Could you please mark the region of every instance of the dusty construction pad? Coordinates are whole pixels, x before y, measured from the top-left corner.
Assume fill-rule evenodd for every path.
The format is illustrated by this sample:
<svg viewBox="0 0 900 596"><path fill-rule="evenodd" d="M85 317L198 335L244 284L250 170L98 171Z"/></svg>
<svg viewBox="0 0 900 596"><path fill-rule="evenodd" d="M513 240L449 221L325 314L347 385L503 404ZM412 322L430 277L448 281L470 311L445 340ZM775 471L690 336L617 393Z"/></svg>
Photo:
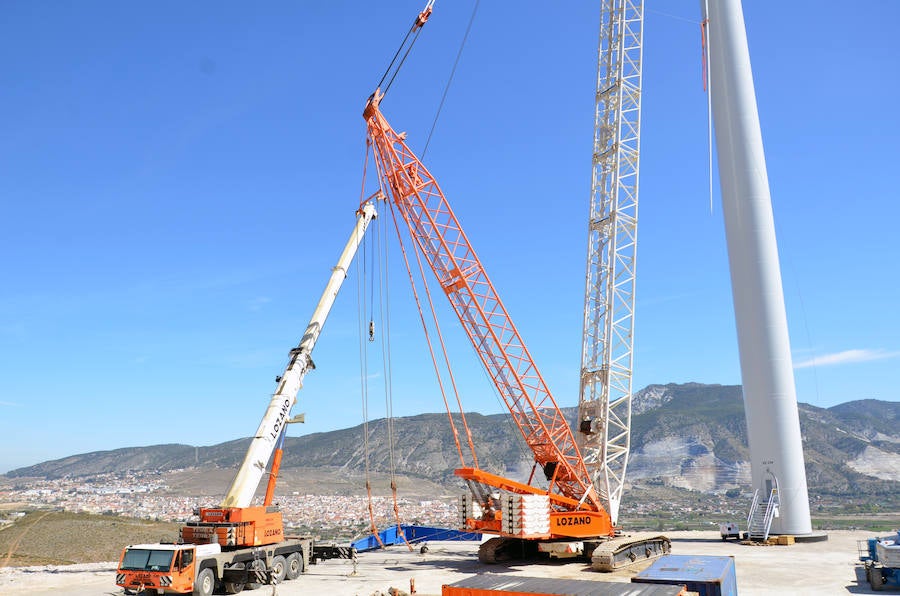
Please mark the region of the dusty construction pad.
<svg viewBox="0 0 900 596"><path fill-rule="evenodd" d="M603 574L590 571L588 564L575 562L554 562L526 565L482 565L477 560L477 543L430 542L426 553L401 547L360 554L355 569L351 561L332 560L310 567L306 575L275 587L265 586L254 592L260 596L296 596L312 594L328 594L332 596L368 596L394 588L409 592L411 579L419 596L441 594L441 586L480 573L507 573L512 575L627 582L639 569ZM673 554L735 556L738 588L741 596L785 594L872 594L857 561L857 541L878 535L871 532L831 531L828 541L764 546L743 545L733 541L722 542L718 531L666 533L672 540ZM0 569L0 593L7 595L57 596L62 593L73 596L92 596L123 593L114 585L115 564L108 564Z"/></svg>

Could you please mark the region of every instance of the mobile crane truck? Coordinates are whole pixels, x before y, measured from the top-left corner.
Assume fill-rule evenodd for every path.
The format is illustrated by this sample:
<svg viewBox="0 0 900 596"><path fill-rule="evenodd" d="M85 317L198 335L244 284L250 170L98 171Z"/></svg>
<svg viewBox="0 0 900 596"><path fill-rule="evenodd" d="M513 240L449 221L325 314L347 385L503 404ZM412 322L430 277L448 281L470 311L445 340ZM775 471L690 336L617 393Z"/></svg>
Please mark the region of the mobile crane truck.
<svg viewBox="0 0 900 596"><path fill-rule="evenodd" d="M311 536L286 537L281 512L272 503L287 423L307 371L314 368L311 353L368 225L377 216L374 206L370 200L358 210L356 224L298 346L290 351L290 359L231 486L219 508L199 508L195 513L199 520L187 522L181 529L179 542L129 545L123 550L117 569L116 584L128 593L189 594L208 596L217 591L234 594L266 584L295 579L312 563L319 559L351 557L351 548L332 545L315 545ZM263 506L250 506L270 458L272 463Z"/></svg>

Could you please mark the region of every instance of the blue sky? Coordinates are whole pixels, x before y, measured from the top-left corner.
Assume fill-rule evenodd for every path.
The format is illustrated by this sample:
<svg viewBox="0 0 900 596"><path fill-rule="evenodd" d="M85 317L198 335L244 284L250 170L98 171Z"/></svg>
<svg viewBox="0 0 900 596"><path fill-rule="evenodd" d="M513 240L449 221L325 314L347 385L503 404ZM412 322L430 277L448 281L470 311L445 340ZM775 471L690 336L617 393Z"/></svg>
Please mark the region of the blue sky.
<svg viewBox="0 0 900 596"><path fill-rule="evenodd" d="M273 2L261 7L234 2L70 3L7 1L0 9L0 251L0 472L76 453L162 443L213 444L252 434L292 346L296 345L353 222L363 168L365 127L360 112L422 2ZM745 12L772 191L799 400L821 407L856 399L897 400L900 318L896 313L900 170L897 166L898 3L881 0L868 6L865 23L851 23L840 3L747 2ZM446 193L561 406L577 403L598 21L598 3L482 2L425 159ZM740 380L723 226L717 195L710 214L707 172L706 98L701 88L698 3L648 0L646 4L642 151L634 385L688 381L737 385ZM475 3L440 2L382 107L387 118L421 152ZM295 434L352 426L361 422L356 278L350 277L315 352L317 370L309 375L295 411L306 411L308 423ZM441 411L407 288L398 275L391 285L394 415ZM467 409L496 413L501 408L464 340L450 342ZM384 406L372 403L369 417L384 415Z"/></svg>

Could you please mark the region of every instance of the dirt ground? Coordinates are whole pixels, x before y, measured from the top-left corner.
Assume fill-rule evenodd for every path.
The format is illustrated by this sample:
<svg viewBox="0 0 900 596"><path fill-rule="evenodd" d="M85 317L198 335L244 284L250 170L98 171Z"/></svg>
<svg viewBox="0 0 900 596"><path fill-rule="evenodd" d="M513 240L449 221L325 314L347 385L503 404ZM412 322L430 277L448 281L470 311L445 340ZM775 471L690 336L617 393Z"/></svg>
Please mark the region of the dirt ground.
<svg viewBox="0 0 900 596"><path fill-rule="evenodd" d="M378 592L386 593L392 587L409 592L412 580L418 595L439 595L443 586L480 573L498 573L523 576L626 582L641 568L609 574L594 573L582 562L553 562L525 565L483 565L477 562L477 543L432 542L424 555L417 548L411 552L405 547L392 547L388 550L360 554L356 567L349 561L328 561L310 567L307 574L296 580L275 586L265 586L251 593L260 596L294 596L316 594L335 596L369 596ZM674 532L666 534L673 540L673 554L735 556L738 590L742 596L785 594L811 595L850 594L872 594L858 560L857 541L876 535L870 532L833 531L825 542L799 543L789 546L746 546L734 541L722 542L717 532ZM115 563L58 567L0 568L0 594L43 596L64 594L74 596L118 595L123 592L114 585Z"/></svg>

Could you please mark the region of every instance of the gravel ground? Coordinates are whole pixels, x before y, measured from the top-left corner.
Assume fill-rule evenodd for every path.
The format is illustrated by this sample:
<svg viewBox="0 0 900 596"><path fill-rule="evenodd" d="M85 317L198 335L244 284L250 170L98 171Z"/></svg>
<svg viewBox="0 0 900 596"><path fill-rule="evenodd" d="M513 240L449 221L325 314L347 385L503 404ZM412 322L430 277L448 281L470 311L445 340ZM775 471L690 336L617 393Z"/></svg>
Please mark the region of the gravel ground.
<svg viewBox="0 0 900 596"><path fill-rule="evenodd" d="M333 596L369 596L379 591L386 593L390 586L410 592L410 580L414 581L418 596L439 595L442 586L479 573L500 573L523 576L626 582L640 569L606 574L591 572L584 563L558 562L524 565L483 565L477 562L477 544L432 542L426 554L400 547L392 547L388 550L361 554L355 570L349 561L328 561L311 567L306 575L294 581L275 586L265 586L251 593L260 596L288 596L318 594ZM674 532L666 534L673 540L673 554L720 555L735 557L739 594L746 596L785 594L872 594L857 561L857 541L876 535L870 532L833 531L825 542L799 543L789 546L746 546L733 541L721 542L717 532ZM83 565L0 568L0 594L43 596L64 594L74 596L122 594L114 584L115 562Z"/></svg>

